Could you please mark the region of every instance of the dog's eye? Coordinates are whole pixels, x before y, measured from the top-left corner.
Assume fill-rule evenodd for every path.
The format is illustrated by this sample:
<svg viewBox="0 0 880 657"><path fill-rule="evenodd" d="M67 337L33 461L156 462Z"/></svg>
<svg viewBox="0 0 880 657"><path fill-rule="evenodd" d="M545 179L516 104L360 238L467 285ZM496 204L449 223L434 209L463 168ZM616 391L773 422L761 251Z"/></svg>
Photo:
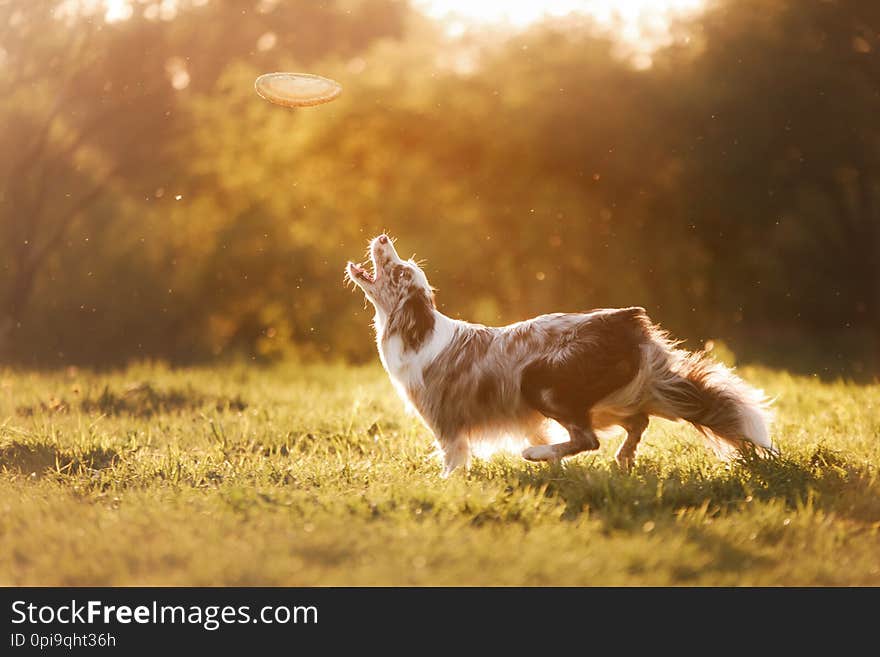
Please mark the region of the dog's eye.
<svg viewBox="0 0 880 657"><path fill-rule="evenodd" d="M407 272L406 267L397 266L393 271L392 277L395 282L398 282L402 280Z"/></svg>

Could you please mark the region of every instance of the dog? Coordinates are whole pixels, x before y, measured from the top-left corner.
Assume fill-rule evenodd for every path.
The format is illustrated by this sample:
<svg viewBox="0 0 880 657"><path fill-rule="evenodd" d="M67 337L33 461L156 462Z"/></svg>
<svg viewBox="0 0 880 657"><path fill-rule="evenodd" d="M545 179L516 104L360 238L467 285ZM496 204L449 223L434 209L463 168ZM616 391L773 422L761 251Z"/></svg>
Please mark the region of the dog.
<svg viewBox="0 0 880 657"><path fill-rule="evenodd" d="M346 266L346 278L360 288L375 309L374 326L380 360L401 397L433 433L443 457L445 478L460 466L468 467L475 448L496 447L512 438L527 446L521 456L530 461L554 461L599 448L598 433L621 425L627 434L616 454L616 462L627 471L633 466L637 448L651 416L690 422L700 431L710 449L726 460L751 449L760 454L776 453L769 432L771 414L766 396L707 355L685 351L651 320L643 307L600 309L582 313L553 313L501 327L489 327L450 318L437 310L433 290L418 263L400 258L391 239L383 233L369 243L370 268L350 262ZM555 422L568 432L567 442L553 442L552 428Z"/></svg>

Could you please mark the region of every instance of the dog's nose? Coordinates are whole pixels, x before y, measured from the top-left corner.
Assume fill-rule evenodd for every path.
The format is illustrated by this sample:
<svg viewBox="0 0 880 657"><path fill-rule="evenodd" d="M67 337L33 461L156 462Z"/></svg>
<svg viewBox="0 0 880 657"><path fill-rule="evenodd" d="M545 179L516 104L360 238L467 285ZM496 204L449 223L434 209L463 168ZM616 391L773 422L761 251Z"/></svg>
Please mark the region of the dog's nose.
<svg viewBox="0 0 880 657"><path fill-rule="evenodd" d="M378 240L380 244L385 244L389 241L387 236L383 234L378 237Z"/></svg>

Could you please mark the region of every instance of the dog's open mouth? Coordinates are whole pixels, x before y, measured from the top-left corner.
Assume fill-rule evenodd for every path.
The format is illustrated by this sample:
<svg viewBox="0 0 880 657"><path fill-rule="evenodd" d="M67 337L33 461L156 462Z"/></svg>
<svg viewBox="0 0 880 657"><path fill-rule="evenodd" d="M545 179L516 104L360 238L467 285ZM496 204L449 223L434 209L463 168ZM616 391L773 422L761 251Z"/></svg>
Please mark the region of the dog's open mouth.
<svg viewBox="0 0 880 657"><path fill-rule="evenodd" d="M376 275L372 272L360 265L353 263L350 264L350 269L354 277L369 283L375 283L376 279Z"/></svg>

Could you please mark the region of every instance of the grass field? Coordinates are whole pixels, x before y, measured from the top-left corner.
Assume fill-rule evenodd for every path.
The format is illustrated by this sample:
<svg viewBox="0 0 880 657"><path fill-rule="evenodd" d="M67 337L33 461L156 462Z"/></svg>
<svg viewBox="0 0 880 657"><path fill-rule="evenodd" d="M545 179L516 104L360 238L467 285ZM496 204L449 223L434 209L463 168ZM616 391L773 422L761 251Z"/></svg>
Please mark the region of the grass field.
<svg viewBox="0 0 880 657"><path fill-rule="evenodd" d="M632 474L621 473L612 460L617 441L606 441L601 451L554 467L529 464L512 455L501 455L442 481L428 434L414 418L406 415L379 367L288 366L267 369L237 367L177 370L141 365L108 375L71 370L53 373L3 372L0 376L0 583L10 585L695 585L880 585L880 387L817 381L758 368L740 372L778 398L775 437L785 454L781 459L727 464L715 462L689 427L653 420Z"/></svg>

